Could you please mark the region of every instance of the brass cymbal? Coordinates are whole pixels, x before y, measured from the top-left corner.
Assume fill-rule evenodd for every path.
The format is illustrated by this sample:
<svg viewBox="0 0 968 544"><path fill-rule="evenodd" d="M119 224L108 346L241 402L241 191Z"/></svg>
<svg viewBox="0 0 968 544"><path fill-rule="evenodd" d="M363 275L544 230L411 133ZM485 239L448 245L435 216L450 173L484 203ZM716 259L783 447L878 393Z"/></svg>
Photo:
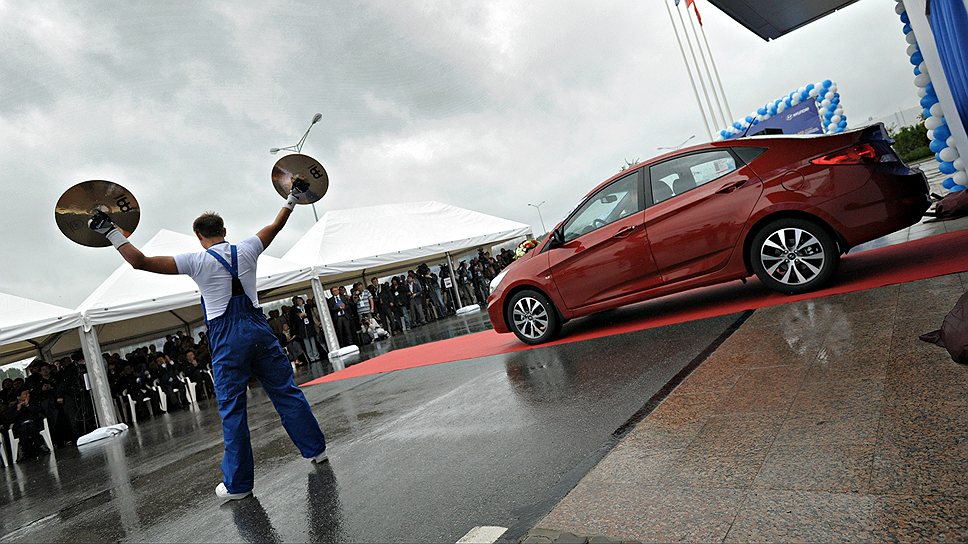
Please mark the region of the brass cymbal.
<svg viewBox="0 0 968 544"><path fill-rule="evenodd" d="M90 180L76 184L63 193L57 202L54 210L55 222L63 234L76 243L90 247L104 247L111 246L111 242L104 236L89 229L88 222L96 209L107 213L126 237L133 233L140 221L140 207L134 196L124 187L114 182L102 180Z"/></svg>
<svg viewBox="0 0 968 544"><path fill-rule="evenodd" d="M309 182L310 189L297 200L297 204L311 204L321 199L326 194L329 184L328 174L321 164L310 156L299 154L290 154L279 159L273 167L271 176L273 185L280 196L288 199L292 186L292 182L295 177Z"/></svg>

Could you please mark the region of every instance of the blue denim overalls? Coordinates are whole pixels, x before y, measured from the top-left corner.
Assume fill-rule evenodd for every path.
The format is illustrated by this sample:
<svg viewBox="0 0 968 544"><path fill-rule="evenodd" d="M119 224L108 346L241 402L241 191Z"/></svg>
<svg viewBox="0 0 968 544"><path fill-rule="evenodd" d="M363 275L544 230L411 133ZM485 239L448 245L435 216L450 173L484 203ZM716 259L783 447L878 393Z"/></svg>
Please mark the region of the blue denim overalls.
<svg viewBox="0 0 968 544"><path fill-rule="evenodd" d="M304 458L312 458L322 453L326 447L325 438L303 393L294 383L291 365L261 310L254 307L238 278L237 247L231 246L231 265L220 255L211 249L206 250L232 275L232 296L224 314L211 320L205 315L211 349L215 388L224 436L224 455L221 465L227 490L231 493L244 493L253 489L254 467L246 410L247 386L251 374L257 378L279 414L284 427ZM205 314L204 300L201 307Z"/></svg>

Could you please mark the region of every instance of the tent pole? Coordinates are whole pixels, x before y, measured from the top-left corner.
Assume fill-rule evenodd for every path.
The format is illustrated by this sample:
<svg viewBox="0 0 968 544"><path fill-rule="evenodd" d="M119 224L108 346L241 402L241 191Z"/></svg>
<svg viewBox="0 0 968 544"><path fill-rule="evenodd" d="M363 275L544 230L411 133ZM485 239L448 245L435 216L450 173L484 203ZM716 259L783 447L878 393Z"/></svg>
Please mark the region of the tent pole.
<svg viewBox="0 0 968 544"><path fill-rule="evenodd" d="M83 353L91 383L91 391L98 420L101 426L115 425L119 422L116 415L105 364L101 356L101 351L96 331L92 326L88 331L83 326L78 329Z"/></svg>
<svg viewBox="0 0 968 544"><path fill-rule="evenodd" d="M329 306L319 277L314 275L311 281L311 285L316 301L316 306L323 324L323 332L329 353L335 352L340 346L331 315L329 311ZM334 370L341 370L345 367L342 362L337 358L331 360L333 365Z"/></svg>
<svg viewBox="0 0 968 544"><path fill-rule="evenodd" d="M456 279L454 273L454 267L450 252L446 252L446 254L451 282L451 288L453 292L455 299L456 303L455 312L463 307L460 297Z"/></svg>

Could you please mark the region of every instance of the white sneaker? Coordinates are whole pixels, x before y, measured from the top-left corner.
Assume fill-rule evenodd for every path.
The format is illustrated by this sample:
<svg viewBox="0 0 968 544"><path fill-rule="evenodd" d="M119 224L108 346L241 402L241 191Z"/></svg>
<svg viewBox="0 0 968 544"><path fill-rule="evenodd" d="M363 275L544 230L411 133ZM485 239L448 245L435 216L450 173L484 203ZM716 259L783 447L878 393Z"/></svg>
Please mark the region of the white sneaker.
<svg viewBox="0 0 968 544"><path fill-rule="evenodd" d="M312 458L311 457L311 462L314 463L319 464L323 463L328 462L328 456L325 451L324 452Z"/></svg>
<svg viewBox="0 0 968 544"><path fill-rule="evenodd" d="M252 495L252 491L241 493L230 493L223 482L218 485L215 490L216 495L219 499L226 500L237 500L242 499L248 496Z"/></svg>

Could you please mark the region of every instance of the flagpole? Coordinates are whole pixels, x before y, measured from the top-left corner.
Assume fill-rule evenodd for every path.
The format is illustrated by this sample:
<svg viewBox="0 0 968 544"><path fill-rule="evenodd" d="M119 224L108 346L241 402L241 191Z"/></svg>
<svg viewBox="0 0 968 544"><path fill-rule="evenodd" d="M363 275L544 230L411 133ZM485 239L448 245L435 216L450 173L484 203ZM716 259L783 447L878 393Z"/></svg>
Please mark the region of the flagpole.
<svg viewBox="0 0 968 544"><path fill-rule="evenodd" d="M688 31L681 13L681 9L676 8L686 39L686 42L689 47L690 53L692 57L694 65L696 66L697 76L704 96L709 109L710 117L715 118L715 112L706 87L705 82L702 76L702 71L697 59L691 42L689 38ZM710 78L710 84L711 82L711 76L706 76Z"/></svg>
<svg viewBox="0 0 968 544"><path fill-rule="evenodd" d="M679 46L683 61L687 71L697 104L700 110L706 130L710 140L713 140L712 131L707 116L700 99L693 75L684 50L671 10L668 5L668 0L661 0L666 8Z"/></svg>
<svg viewBox="0 0 968 544"><path fill-rule="evenodd" d="M699 40L699 34L696 29L695 23L692 16L689 11L690 2L688 0L686 3L687 18L689 19L691 28L701 57L708 76L713 95L720 116L723 120L725 128L733 124L733 119L727 118L719 96L720 92L713 81L712 74L704 52ZM695 10L694 0L692 1ZM700 28L702 27L700 22Z"/></svg>
<svg viewBox="0 0 968 544"><path fill-rule="evenodd" d="M700 30L707 49L709 53L710 62L714 73L722 93L723 100L730 119L727 123L731 123L735 118L732 113L725 90L722 84L718 70L706 37L703 25L700 22Z"/></svg>

